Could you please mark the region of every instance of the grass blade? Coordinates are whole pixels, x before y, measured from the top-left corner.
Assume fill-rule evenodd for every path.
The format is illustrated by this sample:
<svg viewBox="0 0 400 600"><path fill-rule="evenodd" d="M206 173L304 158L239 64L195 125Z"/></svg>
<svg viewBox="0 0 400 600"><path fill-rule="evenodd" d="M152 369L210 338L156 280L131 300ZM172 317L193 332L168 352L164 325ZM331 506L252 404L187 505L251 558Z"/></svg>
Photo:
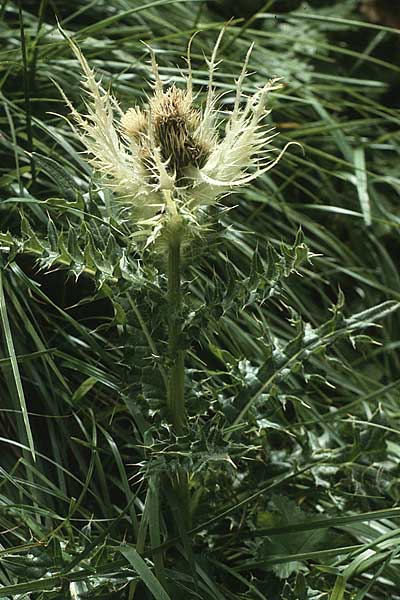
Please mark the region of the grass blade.
<svg viewBox="0 0 400 600"><path fill-rule="evenodd" d="M331 595L330 596L329 600L343 600L345 591L346 584L346 580L343 576L339 575L336 580L334 588Z"/></svg>
<svg viewBox="0 0 400 600"><path fill-rule="evenodd" d="M23 388L14 345L10 326L7 311L6 302L3 285L3 271L0 269L0 314L6 342L17 392L29 447L33 460L36 461L35 451L33 438L29 420L25 397Z"/></svg>
<svg viewBox="0 0 400 600"><path fill-rule="evenodd" d="M138 553L135 548L129 545L120 546L119 550L132 566L141 578L143 582L152 594L156 600L171 600L170 596L167 593L156 578L151 570L143 559Z"/></svg>
<svg viewBox="0 0 400 600"><path fill-rule="evenodd" d="M354 150L355 181L361 208L364 218L365 226L371 226L371 208L367 185L367 177L364 148L359 147Z"/></svg>

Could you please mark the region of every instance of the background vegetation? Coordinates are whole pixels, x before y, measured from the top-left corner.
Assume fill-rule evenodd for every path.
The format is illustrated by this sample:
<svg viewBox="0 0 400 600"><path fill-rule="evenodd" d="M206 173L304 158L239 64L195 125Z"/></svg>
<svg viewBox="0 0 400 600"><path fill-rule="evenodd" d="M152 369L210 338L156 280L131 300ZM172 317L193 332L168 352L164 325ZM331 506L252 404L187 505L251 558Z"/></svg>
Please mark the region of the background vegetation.
<svg viewBox="0 0 400 600"><path fill-rule="evenodd" d="M33 600L101 598L320 600L400 598L399 420L399 319L400 279L396 262L399 250L399 34L390 19L383 25L368 22L354 0L240 2L218 1L55 0L2 0L0 11L0 242L1 250L0 295L1 337L0 598ZM139 264L130 232L108 192L100 192L65 119L67 111L56 84L79 106L80 69L57 25L57 18L125 108L143 100L149 91L148 53L143 41L155 48L162 75L179 83L187 39L199 30L192 47L196 84L203 85L206 75L203 53L208 56L224 20L233 16L220 55L218 86L231 90L249 44L254 41L249 92L271 76L282 76L285 87L272 95L272 119L281 133L275 144L280 148L289 140L301 142L305 153L292 146L276 169L228 199L206 247L193 247L186 266L189 433L176 441L165 420L159 369L164 333L165 282L156 262ZM190 472L192 527L188 533L182 528L178 505L166 479L183 468ZM230 92L222 100L229 110Z"/></svg>

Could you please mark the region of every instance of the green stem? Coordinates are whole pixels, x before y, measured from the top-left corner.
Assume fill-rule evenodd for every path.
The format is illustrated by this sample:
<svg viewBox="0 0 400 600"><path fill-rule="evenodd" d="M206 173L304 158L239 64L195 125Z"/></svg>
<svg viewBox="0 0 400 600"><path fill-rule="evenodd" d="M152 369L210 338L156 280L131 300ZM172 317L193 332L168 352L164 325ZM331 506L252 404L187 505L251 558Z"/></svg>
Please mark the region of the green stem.
<svg viewBox="0 0 400 600"><path fill-rule="evenodd" d="M168 343L169 357L171 361L168 380L168 394L167 398L169 414L174 428L175 434L179 436L183 435L187 421L184 391L184 364L185 352L182 346L182 300L181 277L181 242L178 228L176 236L171 236L168 251L168 290L169 330ZM188 483L188 474L180 467L176 474L177 478L172 483L172 488L176 497L179 514L175 516L179 533L185 537L185 531L191 527L190 510L190 497Z"/></svg>
<svg viewBox="0 0 400 600"><path fill-rule="evenodd" d="M171 239L169 243L168 254L168 298L169 320L169 330L168 347L171 364L168 381L168 407L174 428L177 435L182 435L186 421L186 414L184 392L184 351L182 347L182 318L181 314L182 302L181 279L181 243L177 235L178 239Z"/></svg>

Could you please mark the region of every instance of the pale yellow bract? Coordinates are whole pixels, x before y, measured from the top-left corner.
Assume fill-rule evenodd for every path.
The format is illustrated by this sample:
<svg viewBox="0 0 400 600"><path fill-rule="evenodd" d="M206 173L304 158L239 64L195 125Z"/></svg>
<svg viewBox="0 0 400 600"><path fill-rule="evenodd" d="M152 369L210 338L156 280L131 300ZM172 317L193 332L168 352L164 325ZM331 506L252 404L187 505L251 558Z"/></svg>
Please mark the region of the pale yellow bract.
<svg viewBox="0 0 400 600"><path fill-rule="evenodd" d="M148 246L171 231L170 222L179 220L182 238L189 238L203 228L204 207L214 204L226 193L250 182L272 168L279 160L286 148L271 158L271 140L277 133L265 124L265 117L269 114L266 104L269 92L281 86L276 79L271 80L252 95L246 97L242 91L252 47L250 47L236 83L236 94L232 109L228 116L219 109L219 97L214 86L214 76L217 65L217 53L223 34L222 30L207 65L209 74L206 98L203 106L197 106L193 88L189 43L188 52L188 73L185 87L165 86L160 77L154 53L151 52L152 73L154 78L153 93L146 106L129 108L124 114L116 100L98 81L78 46L70 40L71 46L83 69L86 113L81 115L66 98L74 120L73 129L85 147L89 162L101 176L102 184L112 189L122 208L129 213L138 230Z"/></svg>

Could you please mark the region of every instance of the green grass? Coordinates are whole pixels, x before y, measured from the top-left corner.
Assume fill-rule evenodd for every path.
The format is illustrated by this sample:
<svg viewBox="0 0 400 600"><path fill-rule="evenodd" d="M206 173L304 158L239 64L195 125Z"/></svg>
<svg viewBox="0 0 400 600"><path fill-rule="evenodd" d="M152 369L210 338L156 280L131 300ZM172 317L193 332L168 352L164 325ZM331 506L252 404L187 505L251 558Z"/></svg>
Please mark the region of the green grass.
<svg viewBox="0 0 400 600"><path fill-rule="evenodd" d="M194 82L206 85L204 55L209 56L224 19L215 4L198 1L22 1L4 0L0 5L0 240L2 267L0 282L1 351L0 466L0 598L41 600L82 598L325 600L396 599L399 593L400 490L399 325L400 278L398 273L399 111L392 105L398 78L398 31L361 21L354 0L344 1L277 14L278 2L269 2L254 19L232 21L225 35L217 77L221 91L231 89L249 45L254 41L247 92L277 74L286 86L273 94L271 119L280 132L275 146L296 140L275 169L224 201L231 210L214 215L217 222L204 247L195 244L186 260L187 400L190 426L186 436L177 440L167 425L163 391L166 282L158 261L140 262L110 192L101 193L65 118L68 112L56 86L60 85L75 104L81 106L80 69L56 21L78 42L87 59L126 108L142 101L149 92L148 52L142 42L154 47L163 77L181 82L186 44L193 33ZM170 481L186 470L189 474L191 530L182 527L182 503ZM222 98L229 109L230 93Z"/></svg>

